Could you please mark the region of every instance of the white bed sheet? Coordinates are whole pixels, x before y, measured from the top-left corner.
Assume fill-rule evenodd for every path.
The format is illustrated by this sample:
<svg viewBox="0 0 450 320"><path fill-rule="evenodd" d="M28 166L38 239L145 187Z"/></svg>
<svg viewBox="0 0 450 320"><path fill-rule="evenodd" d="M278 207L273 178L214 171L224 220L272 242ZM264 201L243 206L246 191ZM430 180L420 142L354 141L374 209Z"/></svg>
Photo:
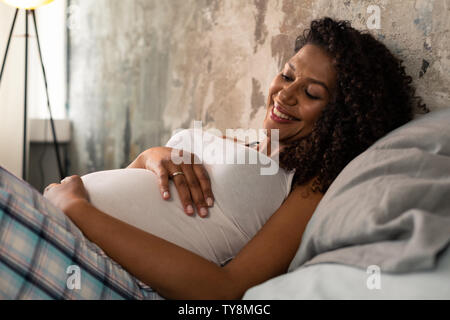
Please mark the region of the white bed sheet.
<svg viewBox="0 0 450 320"><path fill-rule="evenodd" d="M380 272L380 289L368 289L367 282L370 275L365 270L345 265L330 263L322 263L299 268L294 271L269 280L248 290L242 299L256 300L263 299L273 300L278 299L303 299L307 300L328 299L359 299L363 300L392 299L450 299L450 248L448 248L438 256L436 267L434 270L397 274L392 274Z"/></svg>

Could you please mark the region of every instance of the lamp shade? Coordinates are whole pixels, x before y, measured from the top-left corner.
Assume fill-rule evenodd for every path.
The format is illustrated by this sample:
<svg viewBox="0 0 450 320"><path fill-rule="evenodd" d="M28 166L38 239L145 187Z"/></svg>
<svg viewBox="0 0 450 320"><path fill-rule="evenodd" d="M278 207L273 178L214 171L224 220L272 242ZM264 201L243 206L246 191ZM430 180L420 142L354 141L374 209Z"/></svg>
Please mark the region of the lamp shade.
<svg viewBox="0 0 450 320"><path fill-rule="evenodd" d="M22 9L34 9L47 4L53 1L54 0L1 0L5 3L11 6Z"/></svg>

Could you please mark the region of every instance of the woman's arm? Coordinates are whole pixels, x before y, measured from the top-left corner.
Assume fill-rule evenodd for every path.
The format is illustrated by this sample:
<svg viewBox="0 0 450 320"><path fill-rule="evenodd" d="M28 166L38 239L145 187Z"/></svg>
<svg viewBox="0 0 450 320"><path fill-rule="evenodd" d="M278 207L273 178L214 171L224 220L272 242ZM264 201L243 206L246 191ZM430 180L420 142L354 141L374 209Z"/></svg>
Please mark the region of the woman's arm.
<svg viewBox="0 0 450 320"><path fill-rule="evenodd" d="M165 297L172 299L225 299L232 296L226 272L216 265L185 249L112 217L97 209L86 201L81 200L71 205L65 212L82 231L87 238L98 245L112 258L132 274Z"/></svg>
<svg viewBox="0 0 450 320"><path fill-rule="evenodd" d="M101 247L109 256L142 281L150 286L166 298L175 299L241 299L247 289L286 271L297 250L304 230L323 194L307 193L306 185L297 187L257 234L241 251L234 259L223 268L187 250L116 219L95 208L85 199L74 201L64 207L64 211L89 239ZM49 190L58 193L54 188Z"/></svg>

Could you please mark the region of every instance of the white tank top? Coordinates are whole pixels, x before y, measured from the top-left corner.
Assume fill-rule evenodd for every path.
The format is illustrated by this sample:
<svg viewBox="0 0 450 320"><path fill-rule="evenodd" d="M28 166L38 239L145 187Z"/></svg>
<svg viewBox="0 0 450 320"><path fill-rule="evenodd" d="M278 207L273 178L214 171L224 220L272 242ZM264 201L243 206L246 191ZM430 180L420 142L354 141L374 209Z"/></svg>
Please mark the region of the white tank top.
<svg viewBox="0 0 450 320"><path fill-rule="evenodd" d="M91 203L100 210L114 217L193 252L221 266L234 257L257 232L280 206L289 193L294 171L288 172L280 168L275 175L261 175L262 169L277 164L275 160L266 156L256 150L198 129L186 129L175 134L165 146L185 150L195 154L203 160L203 164L209 175L215 199L213 207L209 208L208 218L201 218L197 214L192 217L185 214L173 182L169 183L171 200L163 200L159 190L157 178L153 172L143 169L121 169L95 172L85 175L82 179L89 195ZM227 164L219 160L232 149L236 147L234 164ZM250 162L250 158L256 156L263 160L265 164ZM203 153L196 151L199 142L203 142ZM237 160L245 155L246 161L242 164L236 164ZM205 150L209 150L208 157Z"/></svg>

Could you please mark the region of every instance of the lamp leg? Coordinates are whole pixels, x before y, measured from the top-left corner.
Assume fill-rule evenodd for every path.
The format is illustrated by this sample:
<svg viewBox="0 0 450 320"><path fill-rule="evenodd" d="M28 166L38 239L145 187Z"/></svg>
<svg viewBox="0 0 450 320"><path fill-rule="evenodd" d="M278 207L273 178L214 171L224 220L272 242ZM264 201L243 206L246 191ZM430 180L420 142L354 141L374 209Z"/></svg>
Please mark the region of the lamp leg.
<svg viewBox="0 0 450 320"><path fill-rule="evenodd" d="M56 132L53 119L50 105L50 101L48 92L48 88L46 74L45 70L41 51L39 38L36 20L35 14L35 10L31 10L31 13L33 18L35 33L36 33L37 45L40 59L42 71L44 79L44 83L46 92L47 101L47 105L50 116L50 120L53 137L53 140L56 154L59 171L61 180L65 177L65 174L62 165L60 157L59 149L57 141Z"/></svg>
<svg viewBox="0 0 450 320"><path fill-rule="evenodd" d="M24 121L23 144L23 155L22 172L22 176L23 180L27 180L27 122L27 95L28 73L28 39L29 35L28 28L28 16L29 10L25 10L25 65L24 100Z"/></svg>
<svg viewBox="0 0 450 320"><path fill-rule="evenodd" d="M4 56L0 73L0 85L5 65L8 52L10 44L11 39L13 32L17 16L19 9L17 8L15 12L15 13L11 27L7 43L5 51Z"/></svg>

